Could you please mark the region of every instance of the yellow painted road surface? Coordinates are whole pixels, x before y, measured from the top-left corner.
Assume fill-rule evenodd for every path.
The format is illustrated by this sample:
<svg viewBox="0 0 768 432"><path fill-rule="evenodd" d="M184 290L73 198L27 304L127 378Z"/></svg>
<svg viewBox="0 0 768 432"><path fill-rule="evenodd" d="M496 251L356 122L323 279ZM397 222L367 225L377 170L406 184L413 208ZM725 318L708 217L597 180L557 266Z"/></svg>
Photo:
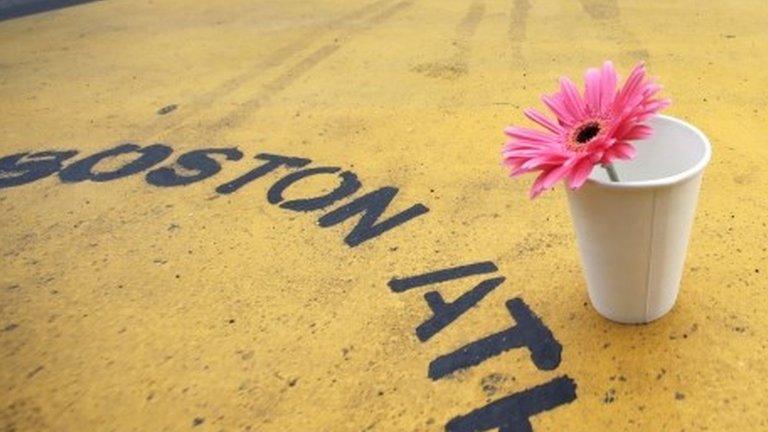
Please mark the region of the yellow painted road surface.
<svg viewBox="0 0 768 432"><path fill-rule="evenodd" d="M768 6L759 0L649 2L600 0L156 1L106 0L0 22L0 142L4 187L0 191L0 424L3 431L359 431L518 430L553 431L768 431L768 187L768 86ZM498 161L504 125L524 122L520 111L554 88L560 73L580 79L583 69L612 58L624 73L643 58L674 102L668 113L697 124L713 141L714 158L706 173L678 304L667 317L645 326L618 326L599 317L589 305L563 191L556 190L531 203L526 196L531 179L508 181ZM449 355L515 325L509 301L538 317L562 352L548 352L538 364L529 346L492 345L470 364ZM507 279L422 342L415 330L433 315L423 295L435 291L449 304L478 284L501 276ZM390 280L488 260L498 270L395 292ZM391 199L377 223L402 213L400 224L349 238L364 212L332 213L350 202L381 206ZM318 202L296 201L333 192L344 173L356 191L323 208L299 211ZM264 154L306 159L274 165L232 185L232 180L268 163ZM321 167L332 168L300 179L287 175ZM440 370L447 355L457 367ZM482 408L497 403L511 402L492 412ZM218 154L193 151L229 148Z"/></svg>

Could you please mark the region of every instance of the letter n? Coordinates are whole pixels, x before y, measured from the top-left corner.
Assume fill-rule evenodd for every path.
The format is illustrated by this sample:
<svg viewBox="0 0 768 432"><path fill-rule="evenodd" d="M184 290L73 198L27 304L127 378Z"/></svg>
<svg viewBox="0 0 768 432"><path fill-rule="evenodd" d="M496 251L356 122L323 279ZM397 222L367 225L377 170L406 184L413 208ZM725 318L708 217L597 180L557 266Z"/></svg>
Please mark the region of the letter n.
<svg viewBox="0 0 768 432"><path fill-rule="evenodd" d="M379 219L397 194L398 189L394 187L384 187L360 197L349 203L335 209L321 217L318 222L321 227L329 227L340 223L362 212L360 220L344 240L350 247L354 247L366 241L376 237L428 211L427 207L419 203L383 221L379 221Z"/></svg>

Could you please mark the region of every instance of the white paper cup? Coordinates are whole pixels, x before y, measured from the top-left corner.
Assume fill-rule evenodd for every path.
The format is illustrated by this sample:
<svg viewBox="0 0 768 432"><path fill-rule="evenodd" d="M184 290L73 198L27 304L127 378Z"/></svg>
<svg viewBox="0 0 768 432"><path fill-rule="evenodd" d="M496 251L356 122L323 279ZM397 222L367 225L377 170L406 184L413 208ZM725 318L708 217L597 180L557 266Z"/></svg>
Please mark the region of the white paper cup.
<svg viewBox="0 0 768 432"><path fill-rule="evenodd" d="M623 323L645 323L659 318L672 309L677 297L703 172L711 157L711 146L706 136L694 126L675 118L659 115L648 121L654 132L650 138L636 142L637 155L633 160L614 164L620 179L618 183L610 182L603 167L596 166L585 185L577 191L568 190L568 198L591 303L600 314L611 320Z"/></svg>

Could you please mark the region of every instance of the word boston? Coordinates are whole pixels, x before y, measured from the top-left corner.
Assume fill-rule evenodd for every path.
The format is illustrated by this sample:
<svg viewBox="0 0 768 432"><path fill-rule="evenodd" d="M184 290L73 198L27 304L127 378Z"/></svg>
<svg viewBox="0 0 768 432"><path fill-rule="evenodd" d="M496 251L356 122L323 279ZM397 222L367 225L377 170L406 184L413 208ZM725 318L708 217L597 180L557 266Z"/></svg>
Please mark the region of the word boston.
<svg viewBox="0 0 768 432"><path fill-rule="evenodd" d="M237 148L213 148L194 150L181 154L174 164L153 168L173 154L172 148L164 144L156 144L145 146L127 143L88 156L64 166L64 162L79 154L74 150L15 154L0 158L0 189L24 185L58 173L59 180L64 183L76 183L84 181L107 182L148 171L144 180L151 185L159 187L173 187L189 185L212 177L221 171L221 164L216 158L231 161L241 160L244 154ZM310 159L262 153L254 157L263 163L235 179L220 185L215 189L218 194L231 194L253 181L281 168L295 170L280 179L268 189L267 201L290 211L305 212L324 209L341 200L354 195L363 187L355 173L328 166L304 168L311 163ZM319 226L325 228L339 224L359 214L359 221L344 239L347 245L354 247L373 239L427 212L428 208L422 204L416 204L387 218L381 218L399 191L396 187L386 186L355 198L350 202L338 207L323 215L318 220ZM285 201L283 195L288 188L306 178L318 175L332 175L339 178L339 184L333 191L321 196ZM104 171L96 168L105 161L118 158L123 163L120 167Z"/></svg>
<svg viewBox="0 0 768 432"><path fill-rule="evenodd" d="M318 225L323 228L332 227L358 215L358 222L343 239L350 248L372 240L428 212L428 208L419 202L398 212L387 211L399 191L396 187L387 186L359 195L362 184L355 173L333 166L310 166L311 159L262 153L255 156L259 164L241 175L216 187L217 194L233 194L254 180L280 170L290 171L271 185L267 191L266 201L289 211L306 212L323 210L346 198L352 199L318 217ZM193 184L215 176L222 170L222 161L240 161L244 154L235 147L191 150L178 156L175 163L158 166L173 153L173 149L165 144L141 145L127 143L69 162L79 153L74 150L14 154L0 158L0 189L21 186L56 174L63 184L76 184L82 181L107 182L142 173L145 181L155 187L170 188ZM550 330L521 298L513 298L505 306L515 323L510 327L460 347L452 352L439 356L430 363L427 375L431 380L439 380L458 370L474 367L511 349L524 348L530 352L532 362L540 370L555 370L560 364L562 347ZM529 419L533 416L571 402L576 399L576 383L567 376L563 375L545 383L510 395L449 421L444 428L450 432L484 431L498 428L502 432L533 431ZM416 335L421 342L426 342L466 313L506 280L503 276L488 277L450 303L436 290L425 292L424 298L433 315L416 328ZM392 279L388 285L393 292L401 293L444 282L497 272L498 268L491 262L481 262L436 271L416 276ZM310 177L329 174L338 180L338 186L324 195L287 200L283 196L290 187ZM384 213L395 213L385 218Z"/></svg>

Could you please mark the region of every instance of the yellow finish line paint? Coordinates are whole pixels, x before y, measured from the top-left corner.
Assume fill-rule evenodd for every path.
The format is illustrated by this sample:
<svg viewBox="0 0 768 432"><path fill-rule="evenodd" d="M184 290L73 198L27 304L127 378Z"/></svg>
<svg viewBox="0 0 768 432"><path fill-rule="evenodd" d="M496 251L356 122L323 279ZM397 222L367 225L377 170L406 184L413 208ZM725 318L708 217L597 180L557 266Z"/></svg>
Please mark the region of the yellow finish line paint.
<svg viewBox="0 0 768 432"><path fill-rule="evenodd" d="M765 166L768 156L766 9L762 2L695 2L480 0L465 1L397 0L289 2L281 1L140 1L106 0L0 21L0 429L22 431L180 431L467 431L760 431L768 428L768 347L768 229ZM673 104L667 112L700 127L712 140L714 157L705 175L678 304L668 316L646 326L622 326L601 319L589 304L563 190L550 191L532 203L526 198L531 179L507 179L499 161L504 125L525 123L520 111L554 88L560 74L574 76L611 58L624 75L641 59L660 77Z"/></svg>

